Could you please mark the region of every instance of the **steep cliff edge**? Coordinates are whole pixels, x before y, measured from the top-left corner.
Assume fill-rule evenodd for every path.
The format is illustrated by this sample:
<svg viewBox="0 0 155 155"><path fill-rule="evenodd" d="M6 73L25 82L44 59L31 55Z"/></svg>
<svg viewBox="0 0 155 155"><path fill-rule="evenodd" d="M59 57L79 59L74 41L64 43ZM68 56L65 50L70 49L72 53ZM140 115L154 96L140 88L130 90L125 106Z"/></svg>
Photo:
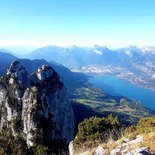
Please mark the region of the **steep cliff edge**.
<svg viewBox="0 0 155 155"><path fill-rule="evenodd" d="M38 145L48 146L57 141L63 141L67 143L73 139L74 129L74 117L72 108L67 96L67 91L60 79L59 76L51 67L44 65L35 72L29 75L25 69L18 61L14 61L10 66L7 71L7 75L0 78L0 132L9 131L15 138L20 134L25 141L28 147L32 147Z"/></svg>

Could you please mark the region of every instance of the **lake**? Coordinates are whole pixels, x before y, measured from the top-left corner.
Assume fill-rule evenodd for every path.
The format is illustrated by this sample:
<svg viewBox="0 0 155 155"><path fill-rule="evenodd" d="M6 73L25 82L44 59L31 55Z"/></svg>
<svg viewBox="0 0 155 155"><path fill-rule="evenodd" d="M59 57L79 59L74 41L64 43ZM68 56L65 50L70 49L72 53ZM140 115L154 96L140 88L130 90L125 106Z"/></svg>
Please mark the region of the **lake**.
<svg viewBox="0 0 155 155"><path fill-rule="evenodd" d="M139 100L144 106L153 110L155 110L155 91L148 90L138 86L132 84L125 80L117 78L116 76L112 75L101 75L99 76L94 76L89 79L89 82L95 85L96 86L101 88L107 92L111 95L116 96L123 96Z"/></svg>

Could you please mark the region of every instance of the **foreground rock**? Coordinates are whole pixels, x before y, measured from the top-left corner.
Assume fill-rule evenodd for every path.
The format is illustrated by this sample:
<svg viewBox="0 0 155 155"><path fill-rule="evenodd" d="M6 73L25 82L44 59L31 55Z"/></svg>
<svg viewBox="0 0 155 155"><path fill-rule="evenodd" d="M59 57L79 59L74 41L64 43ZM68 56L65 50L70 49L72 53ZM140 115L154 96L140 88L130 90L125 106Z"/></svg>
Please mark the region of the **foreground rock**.
<svg viewBox="0 0 155 155"><path fill-rule="evenodd" d="M115 142L116 147L115 148L111 150L107 150L107 148L104 149L102 146L98 146L94 153L94 155L108 155L106 154L113 155L153 155L153 151L151 149L149 145L152 144L150 145L154 144L155 140L151 142L149 140L150 144L147 141L142 135L137 135L135 139L131 140L127 139L127 138L123 140L119 140ZM111 143L107 144L107 147L109 144L109 149L111 144L111 146L115 143L113 141L113 144Z"/></svg>
<svg viewBox="0 0 155 155"><path fill-rule="evenodd" d="M71 155L154 155L155 153L155 132L151 132L146 134L141 135L137 135L134 139L131 139L123 137L120 139L116 141L111 140L107 143L104 143L99 145L95 148L90 148L84 151L77 150L80 152L75 152L73 147L71 147Z"/></svg>
<svg viewBox="0 0 155 155"><path fill-rule="evenodd" d="M1 132L6 131L11 132L14 137L20 134L25 140L28 147L33 146L37 144L42 144L46 146L54 141L64 141L68 142L73 139L74 129L74 120L73 111L68 99L66 89L60 79L59 76L51 67L44 65L35 72L29 75L23 66L17 61L14 61L10 66L5 77L1 77L0 82L0 128Z"/></svg>

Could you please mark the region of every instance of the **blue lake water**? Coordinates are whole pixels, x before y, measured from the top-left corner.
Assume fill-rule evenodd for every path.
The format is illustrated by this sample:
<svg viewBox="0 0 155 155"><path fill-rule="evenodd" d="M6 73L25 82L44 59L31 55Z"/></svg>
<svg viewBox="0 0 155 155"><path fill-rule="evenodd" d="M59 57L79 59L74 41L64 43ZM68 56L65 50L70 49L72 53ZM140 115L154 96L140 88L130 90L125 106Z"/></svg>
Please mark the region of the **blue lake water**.
<svg viewBox="0 0 155 155"><path fill-rule="evenodd" d="M111 95L116 96L123 96L139 100L144 106L153 110L155 110L155 91L148 90L138 86L133 85L127 81L125 80L120 79L112 75L103 75L101 76L94 76L89 79L89 82L93 84L98 87L102 88L103 89Z"/></svg>

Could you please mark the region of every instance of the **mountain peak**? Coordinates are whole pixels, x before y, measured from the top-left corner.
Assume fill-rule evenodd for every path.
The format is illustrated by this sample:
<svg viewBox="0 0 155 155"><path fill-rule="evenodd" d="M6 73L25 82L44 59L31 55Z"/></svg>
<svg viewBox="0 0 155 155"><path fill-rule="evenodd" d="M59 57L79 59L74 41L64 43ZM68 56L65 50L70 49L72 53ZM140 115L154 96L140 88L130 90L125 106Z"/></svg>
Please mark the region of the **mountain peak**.
<svg viewBox="0 0 155 155"><path fill-rule="evenodd" d="M13 64L12 62L9 68L8 69L7 74L14 73L15 73L25 68L20 64L20 62L16 60L15 62L14 60Z"/></svg>
<svg viewBox="0 0 155 155"><path fill-rule="evenodd" d="M144 53L155 53L155 47L149 46L145 46L143 47L142 47L141 51Z"/></svg>
<svg viewBox="0 0 155 155"><path fill-rule="evenodd" d="M107 46L101 46L97 44L95 44L93 48L96 49L108 49Z"/></svg>
<svg viewBox="0 0 155 155"><path fill-rule="evenodd" d="M76 45L71 45L73 46L70 46L66 49L73 50L80 48Z"/></svg>
<svg viewBox="0 0 155 155"><path fill-rule="evenodd" d="M25 68L21 65L19 61L15 60L9 67L7 71L7 75L9 75L15 78L17 78L17 79L19 83L23 83L23 85L25 81L26 83L28 76L28 74Z"/></svg>
<svg viewBox="0 0 155 155"><path fill-rule="evenodd" d="M129 45L128 47L124 48L125 51L138 52L140 52L140 49L135 45Z"/></svg>
<svg viewBox="0 0 155 155"><path fill-rule="evenodd" d="M95 44L93 48L93 51L98 54L100 55L104 55L102 54L112 51L106 47L108 46L100 46L96 44Z"/></svg>
<svg viewBox="0 0 155 155"><path fill-rule="evenodd" d="M37 73L36 71L37 77L40 79L38 80L43 80L52 76L53 75L53 71L51 67L46 65L42 65L42 67L40 68L38 68Z"/></svg>

